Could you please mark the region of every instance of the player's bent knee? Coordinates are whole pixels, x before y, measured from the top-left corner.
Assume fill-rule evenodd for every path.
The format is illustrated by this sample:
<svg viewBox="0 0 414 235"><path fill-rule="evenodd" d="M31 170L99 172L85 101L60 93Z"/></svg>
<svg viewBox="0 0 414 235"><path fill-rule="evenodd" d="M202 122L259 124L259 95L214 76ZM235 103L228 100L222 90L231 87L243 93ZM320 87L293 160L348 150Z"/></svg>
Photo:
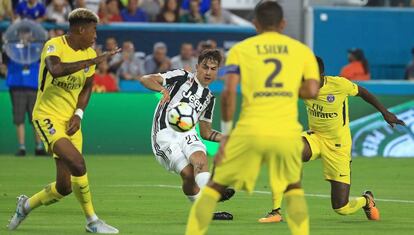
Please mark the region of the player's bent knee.
<svg viewBox="0 0 414 235"><path fill-rule="evenodd" d="M63 196L67 196L72 193L72 190L70 186L68 188L67 186L61 187L56 186L56 188L57 192Z"/></svg>

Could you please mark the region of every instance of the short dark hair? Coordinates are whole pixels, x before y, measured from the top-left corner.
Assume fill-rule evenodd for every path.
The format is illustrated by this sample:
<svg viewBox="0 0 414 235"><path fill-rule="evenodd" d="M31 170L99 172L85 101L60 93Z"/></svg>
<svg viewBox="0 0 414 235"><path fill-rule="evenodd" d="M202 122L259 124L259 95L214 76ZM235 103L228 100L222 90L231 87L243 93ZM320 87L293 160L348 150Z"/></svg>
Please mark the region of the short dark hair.
<svg viewBox="0 0 414 235"><path fill-rule="evenodd" d="M275 1L265 0L261 0L256 6L254 11L255 15L255 18L257 21L261 26L267 28L265 27L277 26L279 25L283 18L283 10L279 3Z"/></svg>
<svg viewBox="0 0 414 235"><path fill-rule="evenodd" d="M323 60L319 56L315 56L318 64L320 74L323 74L325 72L325 68Z"/></svg>
<svg viewBox="0 0 414 235"><path fill-rule="evenodd" d="M99 19L97 15L93 12L88 9L84 8L78 8L70 12L70 13L68 18L70 27L71 26L76 26L74 25L93 23L98 23L99 21Z"/></svg>
<svg viewBox="0 0 414 235"><path fill-rule="evenodd" d="M198 58L198 64L202 63L205 60L210 60L215 61L220 65L222 58L221 52L217 49L206 49L202 51Z"/></svg>

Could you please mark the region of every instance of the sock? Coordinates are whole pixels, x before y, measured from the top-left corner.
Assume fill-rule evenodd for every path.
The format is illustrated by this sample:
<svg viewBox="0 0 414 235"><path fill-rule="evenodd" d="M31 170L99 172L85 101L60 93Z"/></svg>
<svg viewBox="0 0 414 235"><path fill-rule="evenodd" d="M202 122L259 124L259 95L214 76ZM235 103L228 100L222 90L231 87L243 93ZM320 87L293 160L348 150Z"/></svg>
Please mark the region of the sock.
<svg viewBox="0 0 414 235"><path fill-rule="evenodd" d="M287 219L288 225L292 235L309 235L309 220L307 206L304 196L304 192L303 189L294 189L285 193L286 203Z"/></svg>
<svg viewBox="0 0 414 235"><path fill-rule="evenodd" d="M208 172L203 172L201 173L200 173L195 176L195 180L197 184L200 188L203 188L208 182L211 176L212 175Z"/></svg>
<svg viewBox="0 0 414 235"><path fill-rule="evenodd" d="M36 149L38 150L42 150L43 149L43 145L42 142L40 142L36 144Z"/></svg>
<svg viewBox="0 0 414 235"><path fill-rule="evenodd" d="M85 174L85 175L77 177L75 176L71 176L72 188L72 190L80 204L83 210L88 222L89 222L93 221L97 219L93 206L91 198L91 194L90 192L87 174Z"/></svg>
<svg viewBox="0 0 414 235"><path fill-rule="evenodd" d="M56 182L53 182L45 187L45 188L28 199L24 207L26 213L28 213L32 210L42 205L46 205L45 206L58 202L58 201L65 196L63 196L57 192L56 187Z"/></svg>
<svg viewBox="0 0 414 235"><path fill-rule="evenodd" d="M24 150L26 150L26 148L25 144L20 144L19 147L19 149Z"/></svg>
<svg viewBox="0 0 414 235"><path fill-rule="evenodd" d="M200 196L201 194L201 192L198 193L194 195L186 195L188 199L192 202L196 201Z"/></svg>
<svg viewBox="0 0 414 235"><path fill-rule="evenodd" d="M203 189L200 197L193 205L191 209L187 224L186 231L185 235L201 235L207 233L208 226L212 219L214 210L215 210L217 203L221 196L219 192L207 186Z"/></svg>
<svg viewBox="0 0 414 235"><path fill-rule="evenodd" d="M354 213L360 209L361 208L365 206L367 201L365 197L359 197L349 201L346 205L338 209L334 209L335 212L341 215L349 215Z"/></svg>
<svg viewBox="0 0 414 235"><path fill-rule="evenodd" d="M282 201L283 197L283 193L277 193L273 192L272 195L273 205L273 209L277 209L281 208Z"/></svg>

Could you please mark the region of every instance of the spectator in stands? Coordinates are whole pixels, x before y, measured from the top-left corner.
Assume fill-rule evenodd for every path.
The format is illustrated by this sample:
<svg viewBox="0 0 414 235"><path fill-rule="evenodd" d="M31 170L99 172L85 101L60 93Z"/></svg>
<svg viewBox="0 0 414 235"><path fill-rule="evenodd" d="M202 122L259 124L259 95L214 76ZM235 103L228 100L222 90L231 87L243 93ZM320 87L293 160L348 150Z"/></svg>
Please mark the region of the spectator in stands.
<svg viewBox="0 0 414 235"><path fill-rule="evenodd" d="M200 12L200 4L199 0L190 0L189 5L190 3L189 10L184 13L180 18L180 22L187 23L206 23L206 19L204 15L201 13Z"/></svg>
<svg viewBox="0 0 414 235"><path fill-rule="evenodd" d="M74 9L79 8L86 8L86 1L84 0L73 0L73 7Z"/></svg>
<svg viewBox="0 0 414 235"><path fill-rule="evenodd" d="M221 7L221 0L211 0L211 5L210 10L206 12L205 16L206 16L207 23L216 24L234 24L231 13Z"/></svg>
<svg viewBox="0 0 414 235"><path fill-rule="evenodd" d="M71 9L67 1L65 0L54 0L47 6L46 11L46 17L48 21L51 21L57 23L63 23L68 22L68 16Z"/></svg>
<svg viewBox="0 0 414 235"><path fill-rule="evenodd" d="M163 7L162 8L161 12L157 15L156 20L156 22L171 23L179 22L179 10L180 10L178 6L177 0L166 0Z"/></svg>
<svg viewBox="0 0 414 235"><path fill-rule="evenodd" d="M195 67L197 63L197 59L194 55L193 45L190 43L184 42L186 43L182 43L180 53L179 55L175 56L171 59L171 69L185 69L185 70L190 72L194 72L196 67Z"/></svg>
<svg viewBox="0 0 414 235"><path fill-rule="evenodd" d="M161 9L164 3L164 0L142 0L141 3L140 8L147 13L149 20L149 21L153 22L156 21L156 20L157 15L161 12Z"/></svg>
<svg viewBox="0 0 414 235"><path fill-rule="evenodd" d="M119 54L116 54L107 60L109 67L109 72L112 73L116 74L118 69L120 65L121 58ZM105 51L111 51L118 47L118 44L115 38L114 37L110 37L106 39L105 46Z"/></svg>
<svg viewBox="0 0 414 235"><path fill-rule="evenodd" d="M105 0L77 0L75 1L80 1L79 4L83 5L80 7L86 8L92 11L97 14L99 13L100 9L104 9L105 7ZM82 3L83 2L85 3Z"/></svg>
<svg viewBox="0 0 414 235"><path fill-rule="evenodd" d="M17 5L16 12L18 18L34 20L40 22L44 21L45 20L45 16L46 10L45 6L41 1L35 0L23 0Z"/></svg>
<svg viewBox="0 0 414 235"><path fill-rule="evenodd" d="M146 74L152 74L156 73L165 72L171 69L171 62L169 58L167 56L167 47L165 43L161 42L158 42L154 44L153 50L153 54L147 56L145 60L145 66L144 64Z"/></svg>
<svg viewBox="0 0 414 235"><path fill-rule="evenodd" d="M120 14L119 1L117 0L106 0L105 8L100 11L98 15L101 20L101 22L107 24L107 23L116 22L121 22L123 21L121 16Z"/></svg>
<svg viewBox="0 0 414 235"><path fill-rule="evenodd" d="M144 66L144 62L142 54L140 52L136 52L135 49L134 45L131 41L127 41L123 43L122 52L120 55L121 58L117 57L116 59L119 60L120 58L120 63L119 69L117 71L117 76L122 80L132 80L137 79L143 75L145 74ZM117 63L119 63L119 62L115 61Z"/></svg>
<svg viewBox="0 0 414 235"><path fill-rule="evenodd" d="M364 55L363 51L361 49L355 48L357 49L352 49L348 50L348 56L349 64L345 65L342 69L340 73L340 76L344 77L350 80L370 80L370 74L368 62Z"/></svg>
<svg viewBox="0 0 414 235"><path fill-rule="evenodd" d="M94 75L93 87L93 91L96 92L102 93L103 92L117 92L119 89L117 80L113 74L108 71L109 67L107 62L103 60L103 62L99 64L97 69Z"/></svg>
<svg viewBox="0 0 414 235"><path fill-rule="evenodd" d="M212 0L198 0L200 8L199 6L199 10L202 15L203 15L210 9L211 1ZM193 0L183 0L181 6L182 9L188 11L190 8L190 2Z"/></svg>
<svg viewBox="0 0 414 235"><path fill-rule="evenodd" d="M12 1L10 0L0 0L0 21L7 20L14 20L14 14L12 8Z"/></svg>
<svg viewBox="0 0 414 235"><path fill-rule="evenodd" d="M405 79L408 80L414 80L414 49L413 47L411 51L412 55L412 58L411 62L407 65L407 67L405 71Z"/></svg>
<svg viewBox="0 0 414 235"><path fill-rule="evenodd" d="M54 29L50 29L48 32L48 37L51 38L64 35L65 33L66 32L62 29L58 28Z"/></svg>
<svg viewBox="0 0 414 235"><path fill-rule="evenodd" d="M121 16L124 22L146 22L148 21L148 17L146 13L141 9L137 6L139 6L139 1L137 0L129 0L128 3L127 8L123 9L121 12Z"/></svg>
<svg viewBox="0 0 414 235"><path fill-rule="evenodd" d="M6 63L7 67L6 84L9 88L13 112L13 122L16 127L17 138L19 146L15 156L26 156L25 135L25 116L27 113L30 122L32 125L32 112L35 104L38 84L38 75L40 62L38 61L28 64L22 64L9 58ZM36 146L35 147L35 155L47 155L41 140L34 130ZM19 32L18 33L22 44L24 45L31 41L32 35L30 31L24 30ZM27 46L22 48L18 48L15 50L21 50L22 54L24 54L24 50L27 50Z"/></svg>

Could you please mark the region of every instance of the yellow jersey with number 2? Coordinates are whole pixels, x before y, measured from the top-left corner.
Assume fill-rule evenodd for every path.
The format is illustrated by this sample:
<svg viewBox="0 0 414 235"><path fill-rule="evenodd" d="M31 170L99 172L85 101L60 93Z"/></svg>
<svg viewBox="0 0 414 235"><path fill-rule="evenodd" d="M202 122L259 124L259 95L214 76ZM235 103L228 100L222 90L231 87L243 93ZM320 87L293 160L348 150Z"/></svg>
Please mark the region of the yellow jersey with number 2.
<svg viewBox="0 0 414 235"><path fill-rule="evenodd" d="M240 80L242 99L243 97L240 118L231 136L236 135L252 136L256 135L267 136L296 136L300 135L302 128L298 120L298 93L303 79L315 79L319 81L319 74L317 62L313 53L309 48L300 42L289 37L275 32L266 32L247 39L237 44L230 50L226 61L227 73L236 73L240 74Z"/></svg>

